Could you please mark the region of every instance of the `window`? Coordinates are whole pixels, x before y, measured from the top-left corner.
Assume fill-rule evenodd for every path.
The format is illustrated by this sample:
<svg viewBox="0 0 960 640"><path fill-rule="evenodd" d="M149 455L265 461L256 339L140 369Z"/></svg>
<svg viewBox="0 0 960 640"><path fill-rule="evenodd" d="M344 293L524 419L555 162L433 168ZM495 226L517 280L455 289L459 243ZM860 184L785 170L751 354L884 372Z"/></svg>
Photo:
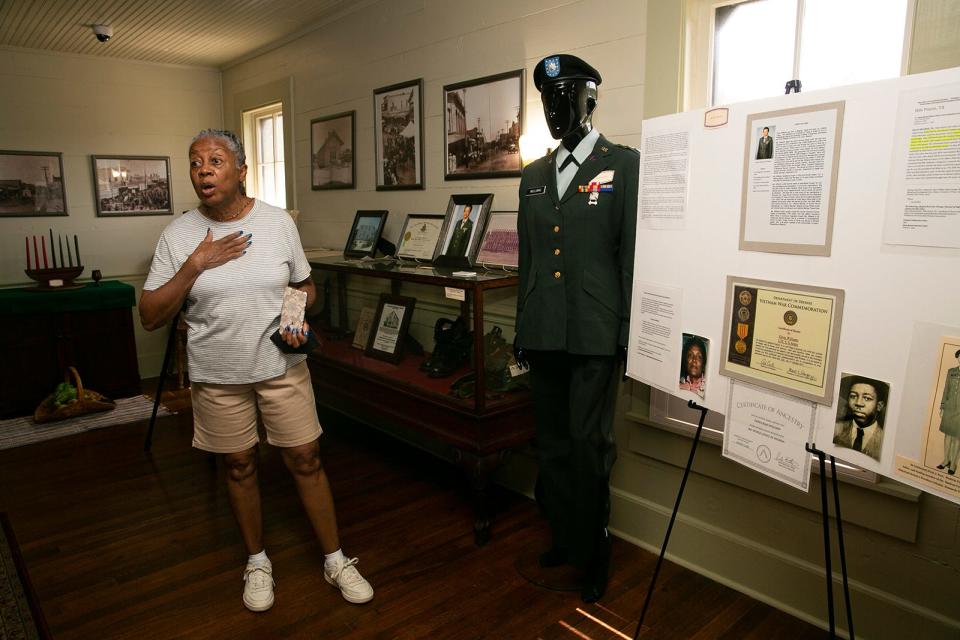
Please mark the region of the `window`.
<svg viewBox="0 0 960 640"><path fill-rule="evenodd" d="M247 152L248 170L246 184L248 194L280 208L286 208L286 190L282 104L278 103L250 111L244 112L244 141Z"/></svg>
<svg viewBox="0 0 960 640"><path fill-rule="evenodd" d="M711 0L692 0L688 27L688 60L693 61L687 70L686 109L755 99L782 94L787 80L800 79L804 91L826 88L899 76L905 67L906 41L913 0L751 0L734 3Z"/></svg>

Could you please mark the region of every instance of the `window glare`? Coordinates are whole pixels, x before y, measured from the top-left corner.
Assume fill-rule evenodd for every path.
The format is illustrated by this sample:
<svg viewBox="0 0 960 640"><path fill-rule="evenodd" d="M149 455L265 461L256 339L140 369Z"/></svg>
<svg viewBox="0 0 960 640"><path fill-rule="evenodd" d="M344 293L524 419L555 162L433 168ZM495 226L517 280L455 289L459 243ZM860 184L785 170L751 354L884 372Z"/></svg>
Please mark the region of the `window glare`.
<svg viewBox="0 0 960 640"><path fill-rule="evenodd" d="M800 76L804 90L820 89L900 76L907 0L805 0L801 43Z"/></svg>
<svg viewBox="0 0 960 640"><path fill-rule="evenodd" d="M785 83L792 78L795 36L796 0L755 0L751 2L717 8L715 15L713 97L713 104L724 104L782 94Z"/></svg>

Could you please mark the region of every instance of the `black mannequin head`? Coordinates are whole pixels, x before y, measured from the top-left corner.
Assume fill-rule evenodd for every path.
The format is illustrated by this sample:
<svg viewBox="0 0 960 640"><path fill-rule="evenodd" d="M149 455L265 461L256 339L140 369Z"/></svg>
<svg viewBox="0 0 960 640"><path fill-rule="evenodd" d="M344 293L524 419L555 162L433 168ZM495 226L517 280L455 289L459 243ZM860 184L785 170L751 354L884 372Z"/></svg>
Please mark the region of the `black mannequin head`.
<svg viewBox="0 0 960 640"><path fill-rule="evenodd" d="M565 147L571 151L592 129L592 114L597 104L597 86L602 81L599 72L580 58L565 54L560 54L546 57L538 64L534 72L534 84L541 93L541 99L547 124L553 138L562 140Z"/></svg>
<svg viewBox="0 0 960 640"><path fill-rule="evenodd" d="M544 84L541 90L541 98L545 118L552 137L556 139L562 139L566 147L571 150L592 130L592 114L597 104L597 89L594 81L582 79L573 79Z"/></svg>

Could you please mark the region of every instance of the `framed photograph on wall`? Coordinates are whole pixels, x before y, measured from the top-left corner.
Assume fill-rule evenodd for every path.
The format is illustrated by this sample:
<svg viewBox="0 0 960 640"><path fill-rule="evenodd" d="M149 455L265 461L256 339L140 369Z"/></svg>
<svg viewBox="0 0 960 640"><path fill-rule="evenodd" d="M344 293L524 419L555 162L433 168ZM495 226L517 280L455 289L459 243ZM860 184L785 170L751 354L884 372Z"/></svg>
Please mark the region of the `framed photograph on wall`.
<svg viewBox="0 0 960 640"><path fill-rule="evenodd" d="M358 210L356 215L344 249L344 256L350 258L374 257L388 213L384 210Z"/></svg>
<svg viewBox="0 0 960 640"><path fill-rule="evenodd" d="M0 155L0 217L57 216L67 216L63 178L62 154L58 152L14 151L1 150Z"/></svg>
<svg viewBox="0 0 960 640"><path fill-rule="evenodd" d="M377 310L374 317L365 351L365 355L394 363L399 362L403 355L403 348L416 300L409 297L381 294Z"/></svg>
<svg viewBox="0 0 960 640"><path fill-rule="evenodd" d="M445 86L443 99L445 107L444 133L446 142L445 179L470 179L520 176L522 168L519 150L519 140L522 133L523 73L523 69Z"/></svg>
<svg viewBox="0 0 960 640"><path fill-rule="evenodd" d="M408 214L405 220L397 241L396 258L407 259L428 262L432 260L438 243L445 218L444 214Z"/></svg>
<svg viewBox="0 0 960 640"><path fill-rule="evenodd" d="M354 159L355 137L355 110L314 119L310 122L311 138L311 190L350 189L355 188L355 166Z"/></svg>
<svg viewBox="0 0 960 640"><path fill-rule="evenodd" d="M439 241L435 250L433 261L437 266L468 267L472 266L480 243L481 231L484 227L493 202L493 194L458 194L450 197Z"/></svg>
<svg viewBox="0 0 960 640"><path fill-rule="evenodd" d="M516 269L519 265L519 240L517 226L518 211L493 211L489 215L481 237L475 263L486 268L509 268Z"/></svg>
<svg viewBox="0 0 960 640"><path fill-rule="evenodd" d="M422 78L374 90L374 125L376 176L376 190L424 189Z"/></svg>
<svg viewBox="0 0 960 640"><path fill-rule="evenodd" d="M96 216L107 217L165 215L173 213L170 180L170 157L142 156L113 156L91 156L93 169Z"/></svg>

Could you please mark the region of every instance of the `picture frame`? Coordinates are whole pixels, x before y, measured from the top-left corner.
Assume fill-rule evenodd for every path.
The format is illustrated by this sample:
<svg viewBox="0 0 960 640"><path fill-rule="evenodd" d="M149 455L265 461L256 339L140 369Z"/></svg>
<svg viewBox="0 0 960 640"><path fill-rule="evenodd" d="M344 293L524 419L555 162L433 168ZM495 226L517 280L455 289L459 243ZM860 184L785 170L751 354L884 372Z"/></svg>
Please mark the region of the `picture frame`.
<svg viewBox="0 0 960 640"><path fill-rule="evenodd" d="M397 240L395 256L400 259L415 260L419 262L429 262L433 259L441 234L445 218L445 214L429 214L413 213L407 215Z"/></svg>
<svg viewBox="0 0 960 640"><path fill-rule="evenodd" d="M844 290L810 285L762 280L728 275L726 279L724 314L724 329L720 353L720 374L744 382L827 406L832 406L845 294Z"/></svg>
<svg viewBox="0 0 960 640"><path fill-rule="evenodd" d="M173 214L173 203L171 187L170 157L164 156L91 155L93 175L95 208L97 217L134 217Z"/></svg>
<svg viewBox="0 0 960 640"><path fill-rule="evenodd" d="M424 189L423 122L423 78L379 88L373 91L376 191L391 190Z"/></svg>
<svg viewBox="0 0 960 640"><path fill-rule="evenodd" d="M375 308L368 306L363 306L360 312L352 341L351 346L361 350L365 350L369 337L374 318Z"/></svg>
<svg viewBox="0 0 960 640"><path fill-rule="evenodd" d="M68 216L63 177L62 153L57 152L0 150L0 217L35 217Z"/></svg>
<svg viewBox="0 0 960 640"><path fill-rule="evenodd" d="M524 69L512 71L449 85L443 87L445 158L445 180L519 177L523 171L519 150L519 140L523 131Z"/></svg>
<svg viewBox="0 0 960 640"><path fill-rule="evenodd" d="M416 300L410 297L387 294L381 294L377 309L372 324L365 351L365 355L392 363L397 363L402 359L405 342Z"/></svg>
<svg viewBox="0 0 960 640"><path fill-rule="evenodd" d="M480 242L481 232L486 225L488 215L492 206L493 194L455 194L450 197L440 235L433 257L433 263L438 266L468 268L473 266L475 258Z"/></svg>
<svg viewBox="0 0 960 640"><path fill-rule="evenodd" d="M491 211L484 227L478 247L475 263L486 268L517 269L519 265L519 239L517 225L518 211Z"/></svg>
<svg viewBox="0 0 960 640"><path fill-rule="evenodd" d="M357 210L343 253L346 258L355 258L374 257L385 223L388 214L387 210Z"/></svg>
<svg viewBox="0 0 960 640"><path fill-rule="evenodd" d="M318 190L354 189L356 184L355 145L355 110L316 118L310 121L311 143L310 163L311 169L311 190Z"/></svg>

